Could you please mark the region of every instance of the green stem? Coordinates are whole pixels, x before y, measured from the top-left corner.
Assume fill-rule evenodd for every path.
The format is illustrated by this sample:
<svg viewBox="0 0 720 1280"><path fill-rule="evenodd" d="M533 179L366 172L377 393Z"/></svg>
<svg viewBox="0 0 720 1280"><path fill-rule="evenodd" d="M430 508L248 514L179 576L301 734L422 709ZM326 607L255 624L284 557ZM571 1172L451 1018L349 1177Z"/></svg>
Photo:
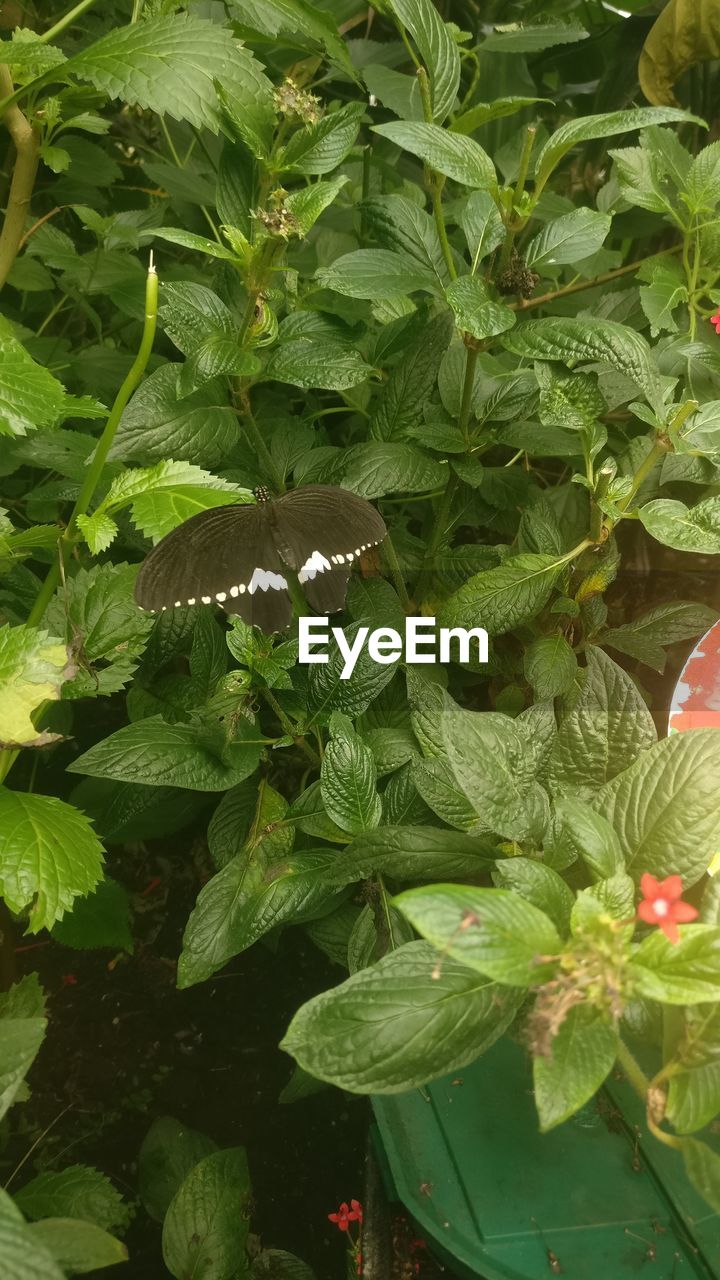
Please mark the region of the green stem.
<svg viewBox="0 0 720 1280"><path fill-rule="evenodd" d="M451 279L456 279L457 273L447 233L442 202L442 192L445 181L444 177L429 166L424 165L426 184L431 198L433 213L443 256ZM424 117L427 123L433 124L433 112L429 80L427 72L424 67L419 67L417 72Z"/></svg>
<svg viewBox="0 0 720 1280"><path fill-rule="evenodd" d="M6 113L6 125L15 146L16 155L8 199L0 239L0 289L3 286L20 250L39 162L40 137L37 131L15 103L10 103ZM7 66L0 64L0 93L12 95L12 78Z"/></svg>
<svg viewBox="0 0 720 1280"><path fill-rule="evenodd" d="M515 208L523 196L536 135L536 127L531 125L527 127L516 183L513 192L512 205L508 221L506 237L502 247L498 270L502 271L506 269L511 257L517 232L522 229L526 219L518 219Z"/></svg>
<svg viewBox="0 0 720 1280"><path fill-rule="evenodd" d="M682 252L682 245L677 245L665 250L654 253L609 272L604 273L588 280L581 281L530 299L508 304L514 310L525 311L545 305L558 299L608 283L636 271L645 263L665 255L674 254Z"/></svg>
<svg viewBox="0 0 720 1280"><path fill-rule="evenodd" d="M672 448L671 442L664 437L658 437L634 475L630 492L617 504L621 513L617 518L607 517L603 524L609 535L627 510L644 482L657 464Z"/></svg>
<svg viewBox="0 0 720 1280"><path fill-rule="evenodd" d="M267 477L271 481L274 491L278 494L285 493L286 487L282 474L278 468L252 412L247 392L240 385L241 379L234 379L234 390L240 401L240 407L237 411L242 423L256 450Z"/></svg>
<svg viewBox="0 0 720 1280"><path fill-rule="evenodd" d="M299 734L296 726L286 713L275 696L269 688L261 689L261 695L275 714L286 734L291 737L295 743L316 769L320 766L320 759L303 735Z"/></svg>
<svg viewBox="0 0 720 1280"><path fill-rule="evenodd" d="M619 1039L617 1051L617 1060L631 1085L642 1100L646 1102L650 1082L643 1072L633 1055L623 1041Z"/></svg>
<svg viewBox="0 0 720 1280"><path fill-rule="evenodd" d="M389 568L401 603L406 614L412 613L413 607L408 594L400 564L389 532L383 542L383 552Z"/></svg>
<svg viewBox="0 0 720 1280"><path fill-rule="evenodd" d="M469 449L468 425L472 406L476 368L479 354L479 349L475 346L467 346L466 363L458 425L466 443Z"/></svg>
<svg viewBox="0 0 720 1280"><path fill-rule="evenodd" d="M45 43L51 42L96 2L93 0L80 0L80 2L62 18L50 28L40 36L39 41Z"/></svg>

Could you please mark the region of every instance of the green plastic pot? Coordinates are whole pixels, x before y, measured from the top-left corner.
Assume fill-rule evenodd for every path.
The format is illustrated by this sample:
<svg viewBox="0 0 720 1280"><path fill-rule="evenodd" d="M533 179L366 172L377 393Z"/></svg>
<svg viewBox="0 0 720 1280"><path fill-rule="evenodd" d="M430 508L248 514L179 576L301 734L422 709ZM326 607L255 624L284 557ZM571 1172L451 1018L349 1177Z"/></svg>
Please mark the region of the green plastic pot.
<svg viewBox="0 0 720 1280"><path fill-rule="evenodd" d="M505 1037L471 1066L415 1092L373 1098L380 1153L390 1197L403 1203L433 1252L455 1276L468 1280L547 1280L555 1274L571 1280L679 1280L720 1278L720 1219L694 1191L685 1177L680 1156L646 1135L642 1106L623 1079L612 1080L580 1114L546 1135L538 1131L528 1054Z"/></svg>

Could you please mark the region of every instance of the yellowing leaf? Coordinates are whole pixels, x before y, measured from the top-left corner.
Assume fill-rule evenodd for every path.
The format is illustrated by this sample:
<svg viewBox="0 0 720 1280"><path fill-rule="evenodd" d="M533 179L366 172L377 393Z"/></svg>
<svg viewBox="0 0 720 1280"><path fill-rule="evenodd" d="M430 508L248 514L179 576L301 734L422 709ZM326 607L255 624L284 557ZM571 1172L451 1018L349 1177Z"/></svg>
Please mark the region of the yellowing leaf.
<svg viewBox="0 0 720 1280"><path fill-rule="evenodd" d="M669 0L648 34L640 56L638 71L641 88L649 102L658 105L678 103L672 88L684 72L697 63L720 57L720 6L716 0Z"/></svg>
<svg viewBox="0 0 720 1280"><path fill-rule="evenodd" d="M76 673L65 644L46 632L29 625L14 626L6 625L0 628L0 744L5 747L41 746L56 739L59 735L37 731L31 719L32 714L42 703L59 699L61 684Z"/></svg>

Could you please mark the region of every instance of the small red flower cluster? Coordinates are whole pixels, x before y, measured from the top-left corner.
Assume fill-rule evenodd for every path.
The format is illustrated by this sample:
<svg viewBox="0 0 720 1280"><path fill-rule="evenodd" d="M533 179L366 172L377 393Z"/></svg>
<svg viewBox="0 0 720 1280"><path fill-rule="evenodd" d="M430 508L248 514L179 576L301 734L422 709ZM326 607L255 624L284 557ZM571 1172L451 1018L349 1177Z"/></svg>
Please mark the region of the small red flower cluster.
<svg viewBox="0 0 720 1280"><path fill-rule="evenodd" d="M340 1205L338 1211L328 1215L329 1221L336 1224L341 1231L346 1232L349 1230L349 1224L356 1221L361 1225L363 1221L363 1211L361 1203L357 1199L352 1199L349 1206L346 1201Z"/></svg>
<svg viewBox="0 0 720 1280"><path fill-rule="evenodd" d="M710 323L714 325L716 333L720 334L720 310L714 314L714 315L710 317Z"/></svg>
<svg viewBox="0 0 720 1280"><path fill-rule="evenodd" d="M698 918L698 911L691 905L682 901L682 883L680 875L671 875L660 882L648 872L641 877L641 889L643 898L638 907L638 918L645 923L658 925L671 943L677 943L680 937L677 924L690 922Z"/></svg>

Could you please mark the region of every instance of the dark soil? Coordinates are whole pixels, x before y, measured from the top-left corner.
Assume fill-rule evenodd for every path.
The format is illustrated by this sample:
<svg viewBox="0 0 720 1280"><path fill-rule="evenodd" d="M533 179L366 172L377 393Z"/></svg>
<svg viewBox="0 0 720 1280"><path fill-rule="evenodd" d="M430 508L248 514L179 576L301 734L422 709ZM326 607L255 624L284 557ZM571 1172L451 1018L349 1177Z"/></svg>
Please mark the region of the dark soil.
<svg viewBox="0 0 720 1280"><path fill-rule="evenodd" d="M286 932L275 951L261 945L244 954L216 978L182 993L175 988L175 964L183 928L195 893L179 854L173 867L163 858L165 877L146 898L139 893L135 902L146 910L135 921L141 937L134 956L72 951L53 943L19 951L20 973L37 970L49 996L49 1026L46 1041L30 1076L32 1101L13 1112L16 1131L1 1159L2 1183L47 1126L53 1126L10 1185L16 1189L41 1169L88 1162L106 1173L129 1201L137 1198L137 1152L154 1118L168 1114L212 1137L219 1146L246 1146L256 1202L251 1226L266 1246L288 1249L314 1267L319 1280L334 1280L345 1275L343 1239L326 1217L342 1200L361 1199L367 1103L330 1089L291 1105L278 1104L278 1095L292 1073L292 1061L277 1048L294 1010L305 1000L344 976L296 930ZM130 1262L93 1275L125 1280L155 1280L167 1274L161 1260L160 1229L139 1206L127 1239ZM140 873L152 888L145 864Z"/></svg>

